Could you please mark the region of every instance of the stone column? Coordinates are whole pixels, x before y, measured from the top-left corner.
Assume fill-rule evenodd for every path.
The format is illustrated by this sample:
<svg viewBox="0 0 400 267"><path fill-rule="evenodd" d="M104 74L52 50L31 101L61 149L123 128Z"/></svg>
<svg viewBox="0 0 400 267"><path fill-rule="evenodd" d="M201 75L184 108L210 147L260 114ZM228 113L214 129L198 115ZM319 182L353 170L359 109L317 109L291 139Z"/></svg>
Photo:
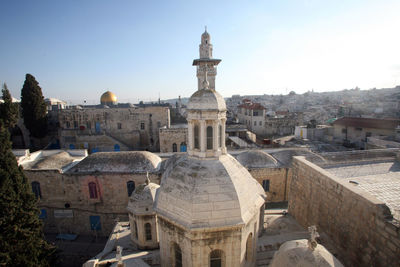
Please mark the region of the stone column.
<svg viewBox="0 0 400 267"><path fill-rule="evenodd" d="M204 153L205 153L206 149L206 124L205 120L201 120L200 123L200 131L199 135L200 139L200 151Z"/></svg>
<svg viewBox="0 0 400 267"><path fill-rule="evenodd" d="M193 149L194 151L194 147L193 130L194 124L192 120L188 120L188 154L191 155L192 155Z"/></svg>
<svg viewBox="0 0 400 267"><path fill-rule="evenodd" d="M221 119L221 124L222 128L221 135L222 142L221 147L221 152L224 154L226 154L225 137L226 122L226 118L222 118L224 119Z"/></svg>
<svg viewBox="0 0 400 267"><path fill-rule="evenodd" d="M219 144L218 135L219 128L218 125L218 120L214 120L213 123L213 151L216 152L218 151L218 142Z"/></svg>

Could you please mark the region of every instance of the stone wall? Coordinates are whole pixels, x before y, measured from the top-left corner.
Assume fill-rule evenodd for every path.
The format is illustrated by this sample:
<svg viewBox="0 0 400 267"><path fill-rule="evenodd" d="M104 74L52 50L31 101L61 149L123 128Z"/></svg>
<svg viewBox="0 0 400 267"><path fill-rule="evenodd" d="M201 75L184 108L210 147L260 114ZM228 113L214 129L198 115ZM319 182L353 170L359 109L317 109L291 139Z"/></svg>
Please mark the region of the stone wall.
<svg viewBox="0 0 400 267"><path fill-rule="evenodd" d="M92 147L97 148L97 146L107 146L108 148L106 151L110 151L114 150L114 144L118 144L123 144L130 149L148 149L152 151L159 151L159 128L170 125L170 119L169 108L165 106L143 106L144 107L108 108L94 108L72 109L67 109L59 111L59 118L60 128L59 135L62 148L68 148L71 144L77 147L85 146L85 142ZM84 136L92 136L95 135L105 135L114 140L114 143L110 148L107 144L98 144L100 140L94 142L88 141L82 141Z"/></svg>
<svg viewBox="0 0 400 267"><path fill-rule="evenodd" d="M146 174L131 174L121 173L80 175L68 174L63 174L56 170L48 170L34 171L26 170L24 171L30 183L35 181L40 183L41 197L38 202L38 208L46 211L47 216L43 219L45 233L70 233L87 235L94 234L104 236L108 236L114 225L116 219L128 221L128 213L127 208L128 200L127 181L134 181L136 186L145 182ZM101 230L95 231L91 229L90 216L100 216ZM96 184L98 197L94 199L90 199L88 184L90 181ZM160 176L156 173L149 175L151 181L158 184L160 183Z"/></svg>
<svg viewBox="0 0 400 267"><path fill-rule="evenodd" d="M184 152L182 151L181 150L181 144L185 144L186 149L187 149L188 139L188 133L187 128L160 128L159 132L160 140L160 152L162 153L173 152L173 144L175 143L177 147L177 152Z"/></svg>
<svg viewBox="0 0 400 267"><path fill-rule="evenodd" d="M269 191L266 191L267 197L267 203L274 202L282 202L287 201L289 192L288 186L290 182L291 176L291 169L287 168L254 168L252 169L248 169L250 173L253 177L255 179L263 186L263 180L269 180Z"/></svg>
<svg viewBox="0 0 400 267"><path fill-rule="evenodd" d="M400 223L393 219L389 209L385 204L369 194L353 186L334 177L326 171L302 157L295 157L293 161L293 176L290 184L289 207L289 213L304 227L317 224L318 231L327 234L338 250L338 258L347 266L398 266L400 259Z"/></svg>

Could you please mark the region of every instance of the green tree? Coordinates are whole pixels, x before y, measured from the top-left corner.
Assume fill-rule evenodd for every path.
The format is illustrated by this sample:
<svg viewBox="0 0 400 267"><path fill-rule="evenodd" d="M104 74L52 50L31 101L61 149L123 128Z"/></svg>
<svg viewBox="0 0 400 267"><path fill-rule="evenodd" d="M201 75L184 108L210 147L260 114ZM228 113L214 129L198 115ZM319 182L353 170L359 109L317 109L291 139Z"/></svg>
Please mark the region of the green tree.
<svg viewBox="0 0 400 267"><path fill-rule="evenodd" d="M21 91L21 98L22 116L24 120L24 124L30 132L31 136L38 138L41 138L45 136L47 132L47 125L46 106L42 92L38 82L36 81L35 77L30 74L26 74L26 78L23 87Z"/></svg>
<svg viewBox="0 0 400 267"><path fill-rule="evenodd" d="M8 122L3 112L0 117L0 266L50 266L55 254L55 248L50 245L43 239L42 228L42 223L38 217L39 212L36 206L36 200L31 190L31 188L22 170L17 164L15 157L11 150L10 136L8 130ZM6 110L11 114L11 110Z"/></svg>
<svg viewBox="0 0 400 267"><path fill-rule="evenodd" d="M19 114L19 107L17 103L12 103L12 98L10 93L7 87L6 83L3 84L2 94L2 98L4 102L4 103L0 104L0 112L3 122L7 128L13 128L17 122Z"/></svg>

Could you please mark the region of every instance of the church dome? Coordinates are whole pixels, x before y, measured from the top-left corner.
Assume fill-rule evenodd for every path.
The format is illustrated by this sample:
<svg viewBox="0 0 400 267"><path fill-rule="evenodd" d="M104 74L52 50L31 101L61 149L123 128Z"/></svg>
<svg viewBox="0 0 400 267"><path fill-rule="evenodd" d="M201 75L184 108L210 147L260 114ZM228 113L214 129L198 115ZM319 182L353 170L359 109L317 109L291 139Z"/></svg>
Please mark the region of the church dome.
<svg viewBox="0 0 400 267"><path fill-rule="evenodd" d="M222 155L218 159L210 160L206 160L186 155L172 156L166 165L166 169L161 180L161 185L156 196L155 209L158 215L175 222L189 229L202 228L208 228L247 224L259 211L265 200L265 192L259 184L241 164L229 155Z"/></svg>
<svg viewBox="0 0 400 267"><path fill-rule="evenodd" d="M226 104L224 99L219 93L214 90L208 89L204 89L196 91L192 96L191 96L187 105L187 110L197 110L218 111L226 111Z"/></svg>
<svg viewBox="0 0 400 267"><path fill-rule="evenodd" d="M308 240L304 239L296 240L288 241L281 245L278 251L276 252L270 265L272 267L288 267L295 266L312 267L316 266L323 267L343 267L343 265L323 246L319 244L316 246L314 250L310 249L308 245Z"/></svg>
<svg viewBox="0 0 400 267"><path fill-rule="evenodd" d="M278 163L276 159L269 154L265 152L258 150L253 151L249 150L251 151L246 151L239 154L236 158L241 164L247 168L260 168L277 167Z"/></svg>
<svg viewBox="0 0 400 267"><path fill-rule="evenodd" d="M127 206L128 211L132 212L133 214L140 215L150 214L154 212L153 208L153 204L155 199L156 193L157 190L160 186L154 183L146 183L140 185L136 187L129 200L128 207Z"/></svg>
<svg viewBox="0 0 400 267"><path fill-rule="evenodd" d="M115 105L117 102L117 98L115 94L109 91L107 91L101 95L100 101L102 105L111 105L109 104Z"/></svg>

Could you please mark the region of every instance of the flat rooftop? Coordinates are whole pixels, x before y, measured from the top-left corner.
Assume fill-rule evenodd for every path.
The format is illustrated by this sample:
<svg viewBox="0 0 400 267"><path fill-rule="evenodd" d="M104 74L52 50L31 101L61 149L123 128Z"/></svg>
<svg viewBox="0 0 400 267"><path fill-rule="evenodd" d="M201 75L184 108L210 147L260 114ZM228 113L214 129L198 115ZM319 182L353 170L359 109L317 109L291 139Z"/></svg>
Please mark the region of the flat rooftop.
<svg viewBox="0 0 400 267"><path fill-rule="evenodd" d="M320 154L320 158L313 157L306 158L310 161L327 171L335 177L341 180L345 181L375 197L386 204L389 208L394 218L400 221L400 149L378 149L377 150L353 151L338 153L332 153Z"/></svg>

